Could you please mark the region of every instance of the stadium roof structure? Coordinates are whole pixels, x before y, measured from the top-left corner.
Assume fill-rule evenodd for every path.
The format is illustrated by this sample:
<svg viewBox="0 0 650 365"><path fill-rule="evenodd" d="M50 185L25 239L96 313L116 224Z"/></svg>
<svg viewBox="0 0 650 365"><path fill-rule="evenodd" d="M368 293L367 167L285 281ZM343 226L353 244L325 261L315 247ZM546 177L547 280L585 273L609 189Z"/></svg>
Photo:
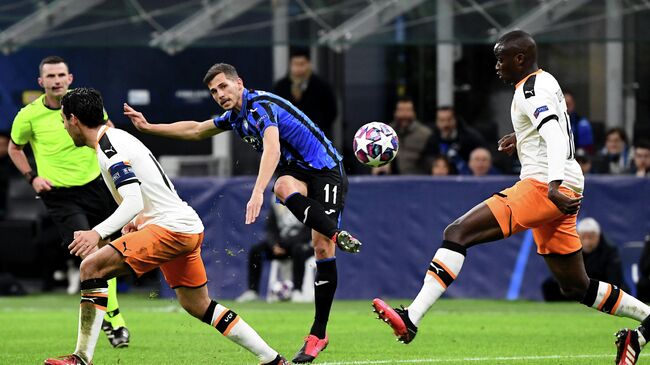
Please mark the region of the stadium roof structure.
<svg viewBox="0 0 650 365"><path fill-rule="evenodd" d="M491 43L500 34L511 29L524 29L534 34L539 42L584 42L613 40L650 41L650 0L372 0L57 0L5 0L0 3L0 50L8 54L22 47L159 47L172 54L189 47L254 46L271 46L279 43L312 46L327 46L340 51L357 44L394 45L432 45L442 42L481 44ZM624 30L618 34L607 34L605 23L612 16L623 17ZM288 26L289 36L280 41L271 34L278 23ZM450 35L440 36L439 22L453 24ZM449 12L440 14L440 2L446 2Z"/></svg>

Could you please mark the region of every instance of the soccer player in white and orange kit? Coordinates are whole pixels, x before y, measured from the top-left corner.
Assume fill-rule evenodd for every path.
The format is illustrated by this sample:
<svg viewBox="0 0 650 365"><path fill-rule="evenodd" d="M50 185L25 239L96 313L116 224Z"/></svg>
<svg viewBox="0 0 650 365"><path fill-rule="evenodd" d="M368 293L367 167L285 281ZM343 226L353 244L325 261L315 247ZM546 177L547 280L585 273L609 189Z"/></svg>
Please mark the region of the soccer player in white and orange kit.
<svg viewBox="0 0 650 365"><path fill-rule="evenodd" d="M108 127L102 119L103 103L99 92L92 89L80 88L71 91L62 98L62 116L66 130L77 146L88 146L95 149L104 180L119 206L114 213L91 230L74 232L75 238L69 247L73 255L87 255L80 267L81 289L81 300L78 339L74 353L60 358L46 359L45 365L91 364L107 301L107 278L134 273L137 277L159 266L168 283L175 291L181 305L188 313L214 327L225 336L256 355L261 363L269 365L287 365L287 361L274 350L236 313L208 297L206 272L200 255L204 227L197 213L178 196L173 185L147 147L127 132ZM99 242L120 229L124 235L99 249Z"/></svg>
<svg viewBox="0 0 650 365"><path fill-rule="evenodd" d="M406 308L392 308L380 299L374 299L373 305L380 318L389 324L402 342L409 343L415 337L420 320L458 275L465 259L467 249L477 244L502 239L527 229L532 229L538 254L542 255L565 295L588 306L609 314L636 319L643 323L636 329L623 329L616 334L617 354L616 363L620 365L634 365L641 349L650 338L650 307L611 284L588 278L581 253L582 246L576 230L576 217L582 198L584 179L579 164L575 161L573 139L566 105L561 88L553 76L538 67L536 43L530 35L522 31L513 31L501 36L494 48L497 75L504 81L515 86L511 115L514 132L499 140L499 150L510 154L517 150L522 166L519 182L482 202L447 227L444 232L442 245L436 252L430 265L421 290L411 305Z"/></svg>

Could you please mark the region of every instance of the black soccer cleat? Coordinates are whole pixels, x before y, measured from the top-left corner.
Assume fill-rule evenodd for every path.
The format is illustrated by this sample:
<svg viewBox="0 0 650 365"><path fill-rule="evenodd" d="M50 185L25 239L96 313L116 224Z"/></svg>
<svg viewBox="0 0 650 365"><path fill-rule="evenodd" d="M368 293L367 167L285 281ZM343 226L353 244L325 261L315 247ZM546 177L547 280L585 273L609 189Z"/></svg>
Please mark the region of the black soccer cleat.
<svg viewBox="0 0 650 365"><path fill-rule="evenodd" d="M284 357L279 354L278 354L275 359L270 362L263 364L260 365L292 365Z"/></svg>
<svg viewBox="0 0 650 365"><path fill-rule="evenodd" d="M112 347L119 348L128 347L130 340L130 333L126 327L120 327L116 329L113 328L110 322L104 320L102 323L102 330L106 335Z"/></svg>
<svg viewBox="0 0 650 365"><path fill-rule="evenodd" d="M394 333L398 338L398 341L408 345L415 337L417 332L417 327L413 324L408 316L408 310L403 307L399 308L393 308L379 298L375 298L372 303L373 310L378 316L377 318L385 322L393 329Z"/></svg>
<svg viewBox="0 0 650 365"><path fill-rule="evenodd" d="M362 243L348 232L346 231L339 231L332 239L340 249L346 252L351 253L359 253Z"/></svg>
<svg viewBox="0 0 650 365"><path fill-rule="evenodd" d="M641 349L638 338L638 333L636 330L626 329L622 329L615 334L616 338L617 353L615 361L615 364L620 365L635 365L639 357Z"/></svg>
<svg viewBox="0 0 650 365"><path fill-rule="evenodd" d="M110 337L112 333L113 329L112 325L111 323L104 319L101 326L102 331L106 334L107 337Z"/></svg>

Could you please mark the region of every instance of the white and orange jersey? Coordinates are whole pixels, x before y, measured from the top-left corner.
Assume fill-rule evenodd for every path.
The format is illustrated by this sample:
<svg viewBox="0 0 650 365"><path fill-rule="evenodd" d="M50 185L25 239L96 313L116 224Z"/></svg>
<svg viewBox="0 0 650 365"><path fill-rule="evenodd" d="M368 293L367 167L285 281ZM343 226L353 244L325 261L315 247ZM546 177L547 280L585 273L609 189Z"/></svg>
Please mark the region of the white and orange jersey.
<svg viewBox="0 0 650 365"><path fill-rule="evenodd" d="M104 126L99 129L96 151L102 176L105 182L118 204L122 204L123 199L118 190L121 186L134 183L139 184L144 207L135 218L134 222L138 229L150 224L161 226L174 232L194 234L203 232L204 227L197 213L184 201L179 197L171 181L165 174L158 162L148 148L134 136L122 130Z"/></svg>
<svg viewBox="0 0 650 365"><path fill-rule="evenodd" d="M581 169L574 157L575 149L571 126L563 93L557 80L549 73L539 69L519 82L516 86L511 107L511 117L517 140L517 148L518 156L522 166L520 175L521 179L531 178L548 184L548 170L547 145L538 130L546 123L559 123L568 148L565 167L565 178L561 184L578 193L582 193L584 186L584 177Z"/></svg>

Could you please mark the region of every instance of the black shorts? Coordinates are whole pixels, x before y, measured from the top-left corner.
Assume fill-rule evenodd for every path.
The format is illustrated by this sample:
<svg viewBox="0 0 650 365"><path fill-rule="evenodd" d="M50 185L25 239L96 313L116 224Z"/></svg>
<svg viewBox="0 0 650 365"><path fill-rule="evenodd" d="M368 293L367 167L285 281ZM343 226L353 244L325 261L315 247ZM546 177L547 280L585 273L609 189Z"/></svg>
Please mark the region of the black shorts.
<svg viewBox="0 0 650 365"><path fill-rule="evenodd" d="M306 169L292 164L285 166L279 166L276 171L278 178L282 176L288 175L306 183L308 191L307 196L317 201L323 205L326 214L337 221L337 226L340 226L341 214L343 210L348 187L348 180L341 162L333 168L320 170L314 169Z"/></svg>
<svg viewBox="0 0 650 365"><path fill-rule="evenodd" d="M38 194L46 206L48 213L54 222L58 229L62 239L62 245L67 247L73 240L75 231L84 230L89 230L109 217L116 210L117 205L101 177L98 178L86 184L81 186L62 188L53 188L49 191Z"/></svg>

